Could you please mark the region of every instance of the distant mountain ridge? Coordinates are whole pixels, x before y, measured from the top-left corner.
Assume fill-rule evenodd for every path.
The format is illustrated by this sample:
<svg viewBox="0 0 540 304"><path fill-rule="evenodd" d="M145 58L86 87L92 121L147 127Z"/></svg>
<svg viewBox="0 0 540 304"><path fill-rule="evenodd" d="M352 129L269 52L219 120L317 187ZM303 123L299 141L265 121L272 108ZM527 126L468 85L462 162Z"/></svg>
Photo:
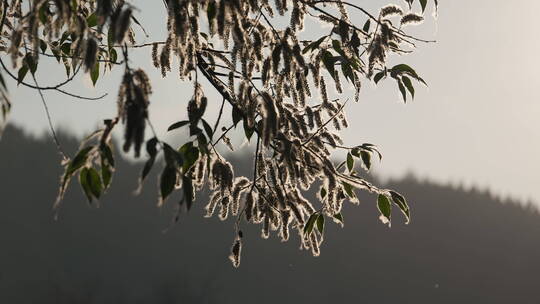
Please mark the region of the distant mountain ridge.
<svg viewBox="0 0 540 304"><path fill-rule="evenodd" d="M165 233L174 212L174 198L162 209L157 209L156 176L150 176L141 196L132 196L140 168L121 161L111 191L103 197L101 208L89 208L77 184L72 184L57 222L53 221L51 207L55 197L61 171L54 145L47 139L31 139L14 127L8 127L0 142L0 249L0 303L333 303L540 303L540 216L537 210L511 201L501 201L484 192L460 190L410 179L391 182L391 187L407 195L413 210L411 225L404 225L397 211L390 229L379 222L373 196L360 193L361 206L347 205L344 212L345 225L343 229L329 222L321 256L315 259L307 252L298 250L297 238L282 244L274 234L269 241L260 239L260 226L244 225L245 237L242 266L235 271L226 258L233 238L232 222L202 218L205 194L200 194L191 213L182 215L181 222ZM63 137L64 145L74 147L75 141Z"/></svg>

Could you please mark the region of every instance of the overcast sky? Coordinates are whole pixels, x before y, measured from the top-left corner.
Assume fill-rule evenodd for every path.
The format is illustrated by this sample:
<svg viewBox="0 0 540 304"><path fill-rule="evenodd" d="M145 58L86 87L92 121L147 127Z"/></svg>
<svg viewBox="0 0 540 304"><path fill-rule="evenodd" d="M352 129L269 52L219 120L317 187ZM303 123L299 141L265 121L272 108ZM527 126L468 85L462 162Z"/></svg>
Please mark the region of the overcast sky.
<svg viewBox="0 0 540 304"><path fill-rule="evenodd" d="M417 87L417 98L405 105L400 101L395 83L388 81L376 87L365 82L359 104L349 103L347 110L351 127L345 133L346 142L351 145L366 142L378 144L384 156L383 163L375 163L375 171L383 177L399 177L410 172L420 177L446 183L472 185L489 189L498 195L515 197L523 200L532 199L540 204L540 188L536 184L540 179L540 92L539 60L540 46L540 22L537 17L540 6L538 1L441 0L437 21L430 17L426 23L410 30L419 37L438 40L436 44L420 44L416 54L391 59L391 63L409 63L429 84L429 88ZM95 90L87 77L82 77L70 86L71 91L87 95L97 95L108 91L110 96L99 102L75 101L49 91L46 96L56 126L64 128L78 135L82 135L95 129L102 119L114 117L117 91L121 70L114 73L99 80ZM135 55L134 62L149 71L155 92L152 98L151 119L160 133L164 133L168 125L186 117L185 106L191 94L191 85L180 83L174 72L166 79L162 79L144 51ZM11 83L10 90L14 104L10 122L34 134L47 133L47 123L37 92L16 87ZM162 40L165 25L164 10L160 1L139 1L133 2L140 7L140 19L152 36ZM54 64L44 64L43 60L37 76L41 85L51 84L61 80L64 75ZM216 116L216 109L221 100L215 93L207 92L214 104L207 114L209 118ZM389 2L385 0L373 1L355 1L373 10Z"/></svg>

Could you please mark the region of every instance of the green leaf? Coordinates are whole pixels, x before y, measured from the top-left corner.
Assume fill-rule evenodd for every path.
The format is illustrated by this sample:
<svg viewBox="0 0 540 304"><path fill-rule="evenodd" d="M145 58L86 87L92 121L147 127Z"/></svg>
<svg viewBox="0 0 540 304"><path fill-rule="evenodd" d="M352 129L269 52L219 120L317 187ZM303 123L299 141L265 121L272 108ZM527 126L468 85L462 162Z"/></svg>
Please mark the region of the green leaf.
<svg viewBox="0 0 540 304"><path fill-rule="evenodd" d="M326 197L327 193L326 189L323 187L321 187L320 192L320 197L323 199Z"/></svg>
<svg viewBox="0 0 540 304"><path fill-rule="evenodd" d="M183 158L183 172L186 173L195 163L198 160L199 156L199 149L193 146L193 142L189 142L185 144L179 149L179 151Z"/></svg>
<svg viewBox="0 0 540 304"><path fill-rule="evenodd" d="M345 191L345 192L349 198L355 199L356 197L353 187L349 184L345 182L342 182L343 188Z"/></svg>
<svg viewBox="0 0 540 304"><path fill-rule="evenodd" d="M348 153L347 156L347 167L350 173L354 168L354 159L352 155L350 154L352 153Z"/></svg>
<svg viewBox="0 0 540 304"><path fill-rule="evenodd" d="M188 175L184 175L182 179L182 185L184 192L184 199L186 203L187 209L190 210L193 203L194 198L193 183L192 178L187 176Z"/></svg>
<svg viewBox="0 0 540 304"><path fill-rule="evenodd" d="M49 6L47 2L44 2L41 6L39 10L39 19L41 22L41 23L45 25L47 21L47 16L49 12Z"/></svg>
<svg viewBox="0 0 540 304"><path fill-rule="evenodd" d="M113 167L115 166L115 162L112 151L109 145L105 144L100 146L102 160L106 160L109 165Z"/></svg>
<svg viewBox="0 0 540 304"><path fill-rule="evenodd" d="M428 84L420 77L419 76L413 68L406 64L399 64L391 68L391 71L397 73L397 74L401 74L406 73L412 77L426 85Z"/></svg>
<svg viewBox="0 0 540 304"><path fill-rule="evenodd" d="M365 32L369 32L371 20L369 18L365 23L363 27L363 31Z"/></svg>
<svg viewBox="0 0 540 304"><path fill-rule="evenodd" d="M369 171L371 167L371 153L370 153L366 151L362 150L361 152L360 150L360 154L362 161L364 164L367 170Z"/></svg>
<svg viewBox="0 0 540 304"><path fill-rule="evenodd" d="M380 71L382 72L377 73L374 77L373 79L376 84L378 84L379 81L385 76L385 72L384 71Z"/></svg>
<svg viewBox="0 0 540 304"><path fill-rule="evenodd" d="M338 213L336 214L332 217L343 225L344 224L344 220L342 214L340 213Z"/></svg>
<svg viewBox="0 0 540 304"><path fill-rule="evenodd" d="M161 201L164 202L168 196L172 193L176 184L177 174L176 168L171 166L167 165L162 172L160 179L160 191Z"/></svg>
<svg viewBox="0 0 540 304"><path fill-rule="evenodd" d="M93 199L92 193L89 182L88 170L87 168L83 168L80 172L79 177L79 182L82 188L84 193L87 198L89 203L91 203Z"/></svg>
<svg viewBox="0 0 540 304"><path fill-rule="evenodd" d="M427 0L419 0L422 8L422 12L423 14L427 5Z"/></svg>
<svg viewBox="0 0 540 304"><path fill-rule="evenodd" d="M190 124L190 121L186 120L182 120L184 121L180 121L173 124L168 127L167 131L169 131L180 128L189 124Z"/></svg>
<svg viewBox="0 0 540 304"><path fill-rule="evenodd" d="M91 69L90 74L93 85L95 86L96 83L99 77L99 73L100 65L98 61L97 60L93 68Z"/></svg>
<svg viewBox="0 0 540 304"><path fill-rule="evenodd" d="M304 235L310 235L314 227L316 221L319 215L318 213L315 213L311 215L306 224L303 231L304 233Z"/></svg>
<svg viewBox="0 0 540 304"><path fill-rule="evenodd" d="M103 183L104 188L107 189L109 186L112 180L112 172L111 167L107 165L102 163L101 168L101 175Z"/></svg>
<svg viewBox="0 0 540 304"><path fill-rule="evenodd" d="M400 90L402 97L405 103L406 103L407 99L406 91L405 87L403 83L399 78L397 81L399 90Z"/></svg>
<svg viewBox="0 0 540 304"><path fill-rule="evenodd" d="M113 48L109 50L109 60L113 62L116 62L117 60L118 54L117 56L117 51Z"/></svg>
<svg viewBox="0 0 540 304"><path fill-rule="evenodd" d="M316 222L318 231L322 234L324 230L325 220L324 216L321 214L319 214L319 215Z"/></svg>
<svg viewBox="0 0 540 304"><path fill-rule="evenodd" d="M84 166L88 157L88 153L95 147L93 146L87 146L79 151L73 159L69 164L67 170L66 169L66 174L70 175L79 169L83 166Z"/></svg>
<svg viewBox="0 0 540 304"><path fill-rule="evenodd" d="M405 198L400 194L394 191L390 191L390 193L392 200L400 209L405 216L406 218L407 225L410 221L410 210Z"/></svg>
<svg viewBox="0 0 540 304"><path fill-rule="evenodd" d="M215 1L211 1L208 3L207 12L207 17L209 22L210 22L216 17L217 13L216 7L216 3Z"/></svg>
<svg viewBox="0 0 540 304"><path fill-rule="evenodd" d="M412 82L409 77L405 76L402 76L402 80L406 88L407 88L411 95L414 100L415 93L415 90L413 85Z"/></svg>
<svg viewBox="0 0 540 304"><path fill-rule="evenodd" d="M88 16L86 20L88 27L93 27L97 25L97 23L98 19L96 14L94 13L93 13L89 16Z"/></svg>
<svg viewBox="0 0 540 304"><path fill-rule="evenodd" d="M378 209L383 217L389 222L390 222L391 218L391 206L390 201L386 195L380 194L379 193L377 201L377 205Z"/></svg>
<svg viewBox="0 0 540 304"><path fill-rule="evenodd" d="M101 195L103 189L101 179L99 174L96 169L92 168L88 168L87 178L89 183L90 189L94 197L98 199Z"/></svg>

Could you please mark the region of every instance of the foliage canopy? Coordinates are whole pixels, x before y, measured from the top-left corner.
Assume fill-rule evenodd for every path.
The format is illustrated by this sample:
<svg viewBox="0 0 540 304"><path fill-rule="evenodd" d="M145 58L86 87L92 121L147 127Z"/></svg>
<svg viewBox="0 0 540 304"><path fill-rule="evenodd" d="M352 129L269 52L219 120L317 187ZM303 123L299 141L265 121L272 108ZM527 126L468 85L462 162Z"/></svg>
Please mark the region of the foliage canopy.
<svg viewBox="0 0 540 304"><path fill-rule="evenodd" d="M110 133L122 123L124 131L123 151L133 150L138 158L144 149L148 157L140 177L141 186L159 156L163 156L164 166L160 174L159 190L161 206L176 190L182 194L178 210L191 208L198 192L207 184L212 192L205 210L208 217L217 212L220 219L235 217L235 235L230 258L234 266L240 266L242 222L262 224L262 238L267 238L273 230L286 242L292 229L297 231L302 248L318 256L327 218L343 226L342 204L347 200L357 204L356 188L378 194L377 204L382 222L390 224L393 205L402 212L407 222L410 218L410 209L404 197L393 190L379 188L358 175L356 162L366 170L370 169L374 157L382 158L376 146L368 143L346 146L338 134L348 125L344 109L349 100L331 99L329 89L333 87L338 96L342 94L345 86L353 87L358 102L362 82L394 79L404 101L415 94L414 82L426 83L409 65L403 64L388 67L386 63L390 54L404 55L412 52L418 43L429 42L406 34L406 25L422 23L428 0L407 0L404 5L386 5L373 14L352 2L337 0L247 0L168 0L163 3L167 18L167 40L137 44L137 35L147 35L137 16L138 10L127 0L2 0L0 62L6 75L23 85L37 90L46 107L42 91L51 90L80 99L98 99L103 98L76 95L63 88L83 69L96 85L101 73L123 68L124 74L118 93L118 115L104 121L104 126L86 138L77 154L71 158L64 153L51 126L57 146L64 157L65 172L62 177L55 208L59 207L71 179L76 176L89 202L99 199L111 184L116 167ZM177 78L193 83L193 94L187 105L188 120L172 123L169 129L188 128L191 138L180 147L173 147L159 139L151 127L148 114L152 93L150 78L129 57L133 48L151 48L153 65L166 77L177 66ZM254 142L252 176L235 176L233 166L215 149L219 142L233 148L227 135L234 128L243 128L246 139ZM39 61L53 59L65 67L68 79L54 86L40 86L36 78ZM216 90L223 98L218 118L210 122L205 114L209 102L205 90ZM4 121L11 105L6 85L2 77L0 95ZM304 30L306 22L314 22L326 33L313 39ZM317 204L312 204L303 195L314 184L320 185ZM330 159L335 149L346 151L346 159L337 165ZM232 122L222 116L224 107L232 108ZM199 80L203 77L210 83L210 87L203 87ZM351 14L364 16L360 24ZM11 67L4 62L9 54Z"/></svg>

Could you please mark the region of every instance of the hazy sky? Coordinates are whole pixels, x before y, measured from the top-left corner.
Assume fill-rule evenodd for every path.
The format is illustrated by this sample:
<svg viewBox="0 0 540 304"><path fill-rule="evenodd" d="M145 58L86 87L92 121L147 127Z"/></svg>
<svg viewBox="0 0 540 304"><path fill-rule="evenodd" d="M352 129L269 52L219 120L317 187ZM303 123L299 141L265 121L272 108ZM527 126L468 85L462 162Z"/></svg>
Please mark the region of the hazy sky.
<svg viewBox="0 0 540 304"><path fill-rule="evenodd" d="M540 66L537 54L540 53L540 22L537 17L540 6L538 1L441 0L438 19L429 18L425 24L409 29L419 37L438 40L436 44L420 44L416 54L391 59L391 63L409 63L429 84L429 88L417 87L417 98L405 105L400 101L395 82L387 81L377 87L365 81L360 103L350 103L347 110L351 127L345 133L346 142L351 145L367 142L377 144L384 154L383 163L375 163L375 171L384 177L398 177L410 172L418 176L455 184L476 185L482 188L487 187L499 195L534 200L540 204L540 188L536 184L540 179L540 97L540 77L536 72ZM50 91L46 96L56 126L65 128L80 136L94 129L102 119L114 117L117 90L121 69L98 81L97 89L92 88L88 77L79 78L70 88L75 92L94 96L106 91L111 95L99 102L75 101ZM185 106L191 95L191 86L179 82L174 72L166 79L162 79L144 51L134 58L134 62L149 71L155 92L152 98L151 119L161 134L171 123L185 118ZM37 92L15 87L12 82L10 87L14 106L10 122L36 135L46 131L46 120ZM141 8L140 19L152 36L162 39L165 23L161 1L146 1L133 1ZM66 76L53 63L42 67L37 74L40 84L53 84ZM213 105L207 117L214 117L221 99L214 93L207 92ZM374 10L390 1L355 1L359 4Z"/></svg>

